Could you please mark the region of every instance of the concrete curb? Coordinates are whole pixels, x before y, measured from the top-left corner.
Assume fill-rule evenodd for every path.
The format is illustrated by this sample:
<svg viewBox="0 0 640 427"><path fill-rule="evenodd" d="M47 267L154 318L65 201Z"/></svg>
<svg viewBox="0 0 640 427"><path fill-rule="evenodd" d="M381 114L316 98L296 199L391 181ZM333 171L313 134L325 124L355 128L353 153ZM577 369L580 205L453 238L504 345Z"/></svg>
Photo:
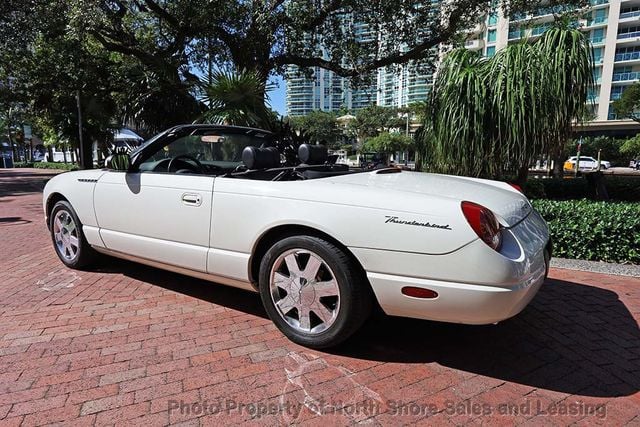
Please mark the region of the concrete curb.
<svg viewBox="0 0 640 427"><path fill-rule="evenodd" d="M557 258L552 258L551 263L551 267L556 268L585 271L622 276L640 277L640 265L626 264L620 264L603 262L580 260Z"/></svg>

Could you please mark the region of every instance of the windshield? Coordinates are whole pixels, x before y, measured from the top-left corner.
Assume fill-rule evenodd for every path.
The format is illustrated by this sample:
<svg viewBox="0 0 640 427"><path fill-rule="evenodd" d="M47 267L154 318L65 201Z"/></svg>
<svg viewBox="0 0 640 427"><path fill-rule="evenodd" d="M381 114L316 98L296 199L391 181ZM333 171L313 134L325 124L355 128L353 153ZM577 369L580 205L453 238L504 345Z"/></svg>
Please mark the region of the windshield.
<svg viewBox="0 0 640 427"><path fill-rule="evenodd" d="M177 137L158 147L156 151L148 156L140 165L140 171L173 172L169 166L170 161L177 158L179 159L173 162L172 167L178 165L180 169L190 168L183 163L186 161L196 165L201 173L219 174L222 170L230 172L242 164L242 152L248 146L261 147L271 145L268 134L240 128L215 129L205 128L199 128L190 134Z"/></svg>

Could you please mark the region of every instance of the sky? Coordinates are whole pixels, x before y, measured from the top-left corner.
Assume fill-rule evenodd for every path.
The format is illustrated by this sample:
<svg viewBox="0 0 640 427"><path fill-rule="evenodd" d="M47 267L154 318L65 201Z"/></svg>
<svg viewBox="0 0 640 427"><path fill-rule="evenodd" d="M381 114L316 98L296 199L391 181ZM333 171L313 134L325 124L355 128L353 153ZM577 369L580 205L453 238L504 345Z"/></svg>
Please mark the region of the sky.
<svg viewBox="0 0 640 427"><path fill-rule="evenodd" d="M284 116L286 113L286 84L281 76L277 76L272 79L271 83L275 84L276 88L268 93L271 108L278 112L279 114Z"/></svg>

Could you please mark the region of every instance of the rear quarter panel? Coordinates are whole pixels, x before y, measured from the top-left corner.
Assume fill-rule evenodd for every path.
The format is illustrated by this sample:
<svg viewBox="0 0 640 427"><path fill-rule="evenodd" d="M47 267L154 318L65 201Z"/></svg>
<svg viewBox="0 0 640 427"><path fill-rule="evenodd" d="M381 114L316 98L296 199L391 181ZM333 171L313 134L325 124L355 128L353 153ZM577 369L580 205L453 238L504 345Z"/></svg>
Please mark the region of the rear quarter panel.
<svg viewBox="0 0 640 427"><path fill-rule="evenodd" d="M219 249L250 254L261 236L273 227L290 224L312 227L333 237L346 246L431 254L441 254L454 251L475 239L475 235L462 215L458 202L448 199L418 195L402 194L387 190L336 185L318 180L283 182L269 182L227 178L217 178L214 185L214 207L211 236L212 247ZM412 222L435 225L431 226L405 224L397 221Z"/></svg>

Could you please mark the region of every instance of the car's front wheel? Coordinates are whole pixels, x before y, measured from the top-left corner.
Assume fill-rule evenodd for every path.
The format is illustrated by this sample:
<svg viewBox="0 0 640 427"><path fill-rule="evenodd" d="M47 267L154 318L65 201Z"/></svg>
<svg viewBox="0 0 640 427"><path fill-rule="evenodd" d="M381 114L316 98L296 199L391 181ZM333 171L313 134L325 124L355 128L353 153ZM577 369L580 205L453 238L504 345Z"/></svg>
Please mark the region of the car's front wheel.
<svg viewBox="0 0 640 427"><path fill-rule="evenodd" d="M57 202L52 209L50 216L50 226L51 236L55 250L58 256L63 263L70 268L79 269L86 267L94 261L95 257L95 252L89 245L84 236L82 229L82 225L69 202L63 200Z"/></svg>
<svg viewBox="0 0 640 427"><path fill-rule="evenodd" d="M324 348L334 346L344 341L362 325L370 313L372 297L366 279L354 261L339 247L321 238L308 236L292 236L279 241L268 250L261 262L259 280L261 298L269 316L279 329L292 341L313 348Z"/></svg>

